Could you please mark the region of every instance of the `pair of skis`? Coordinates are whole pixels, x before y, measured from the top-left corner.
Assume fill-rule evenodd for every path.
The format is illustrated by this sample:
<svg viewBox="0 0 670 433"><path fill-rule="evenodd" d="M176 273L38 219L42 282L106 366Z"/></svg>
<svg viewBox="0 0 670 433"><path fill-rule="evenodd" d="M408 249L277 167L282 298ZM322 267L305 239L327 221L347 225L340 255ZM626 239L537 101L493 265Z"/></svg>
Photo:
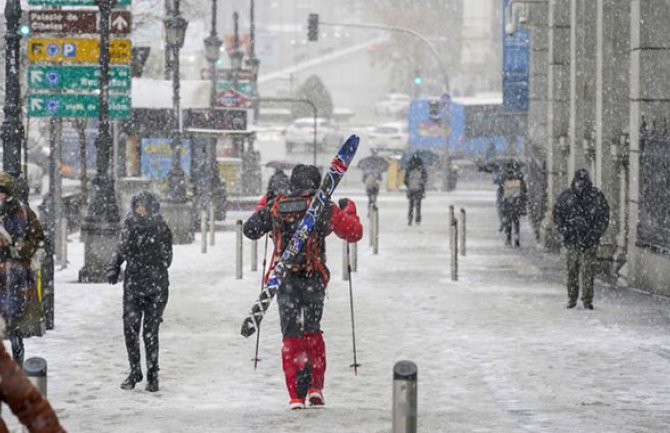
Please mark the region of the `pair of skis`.
<svg viewBox="0 0 670 433"><path fill-rule="evenodd" d="M357 151L360 139L355 135L351 135L341 147L331 162L329 170L324 178L321 186L311 203L310 207L298 226L282 256L275 264L257 300L253 305L249 314L242 324L241 333L244 337L249 337L256 332L269 306L286 274L286 267L301 251L330 198L348 169Z"/></svg>

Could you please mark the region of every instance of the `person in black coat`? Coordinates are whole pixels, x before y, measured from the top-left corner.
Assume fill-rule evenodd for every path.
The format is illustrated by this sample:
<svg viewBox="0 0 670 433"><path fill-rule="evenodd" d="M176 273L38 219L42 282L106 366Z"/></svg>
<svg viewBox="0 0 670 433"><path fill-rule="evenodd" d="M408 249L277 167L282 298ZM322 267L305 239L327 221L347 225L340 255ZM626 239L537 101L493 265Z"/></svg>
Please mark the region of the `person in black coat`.
<svg viewBox="0 0 670 433"><path fill-rule="evenodd" d="M122 390L132 390L137 383L143 380L140 362L140 344L139 340L140 326L143 319L143 337L146 351L147 377L146 390L152 392L158 391L158 366L159 344L158 333L163 313L168 301L168 269L172 261L172 234L159 212L159 203L151 193L143 192L132 198L131 211L125 220L121 231L119 244L106 274L109 284L117 284L122 263L127 262L124 278L123 311L124 334L130 367L130 374L121 385Z"/></svg>
<svg viewBox="0 0 670 433"><path fill-rule="evenodd" d="M512 239L514 236L514 246L520 247L520 216L526 215L527 195L527 190L525 181L519 162L512 160L506 163L501 171L497 197L500 197L500 211L504 232L506 236L506 245L512 245Z"/></svg>
<svg viewBox="0 0 670 433"><path fill-rule="evenodd" d="M588 170L581 169L576 172L570 188L563 191L557 200L553 210L553 218L557 229L563 237L565 246L567 250L567 268L568 272L567 285L569 300L566 308L575 308L578 299L580 274L582 282L582 300L585 309L593 309L593 293L594 267L599 243L609 224L609 206L603 193L593 185Z"/></svg>
<svg viewBox="0 0 670 433"><path fill-rule="evenodd" d="M407 196L409 200L408 221L408 225L411 225L414 219L417 225L421 223L421 201L425 196L425 190L428 178L428 175L420 155L414 154L409 161L405 172L404 183L407 188ZM416 214L413 212L416 208Z"/></svg>

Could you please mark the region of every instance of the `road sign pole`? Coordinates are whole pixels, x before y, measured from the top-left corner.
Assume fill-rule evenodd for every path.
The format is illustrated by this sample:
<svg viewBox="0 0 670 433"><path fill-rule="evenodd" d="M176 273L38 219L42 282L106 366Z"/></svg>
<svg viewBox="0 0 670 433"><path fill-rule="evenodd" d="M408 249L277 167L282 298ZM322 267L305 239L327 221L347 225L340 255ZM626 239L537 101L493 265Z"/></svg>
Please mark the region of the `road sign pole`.
<svg viewBox="0 0 670 433"><path fill-rule="evenodd" d="M110 128L109 103L110 21L111 10L116 0L99 0L98 4L100 11L100 104L98 116L98 134L95 144L97 149L96 162L96 172L93 182L92 199L82 229L85 240L85 263L79 274L79 281L96 282L103 282L105 278L105 270L110 254L113 250L117 241L118 225L120 218L115 194L114 181L109 172L112 140Z"/></svg>

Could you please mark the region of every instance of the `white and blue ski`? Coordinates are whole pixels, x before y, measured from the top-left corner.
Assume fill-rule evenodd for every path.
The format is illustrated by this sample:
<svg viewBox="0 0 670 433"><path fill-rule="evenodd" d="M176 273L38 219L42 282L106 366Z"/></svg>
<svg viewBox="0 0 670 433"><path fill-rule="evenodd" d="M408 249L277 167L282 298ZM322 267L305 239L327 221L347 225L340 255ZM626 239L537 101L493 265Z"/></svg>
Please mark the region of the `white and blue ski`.
<svg viewBox="0 0 670 433"><path fill-rule="evenodd" d="M258 328L269 306L286 274L286 265L298 255L304 246L308 237L314 228L327 203L344 175L347 171L357 151L360 139L355 135L351 135L341 147L332 161L328 172L325 176L321 185L304 217L299 224L281 258L276 261L260 295L254 304L248 316L242 324L241 333L245 338L254 334Z"/></svg>

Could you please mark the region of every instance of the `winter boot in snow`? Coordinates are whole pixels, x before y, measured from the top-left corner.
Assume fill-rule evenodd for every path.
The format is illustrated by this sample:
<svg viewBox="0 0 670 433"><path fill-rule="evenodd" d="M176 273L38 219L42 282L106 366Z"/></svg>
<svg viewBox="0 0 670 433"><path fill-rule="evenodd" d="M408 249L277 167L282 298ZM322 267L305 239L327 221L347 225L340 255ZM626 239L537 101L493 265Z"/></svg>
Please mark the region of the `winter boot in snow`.
<svg viewBox="0 0 670 433"><path fill-rule="evenodd" d="M307 393L307 399L312 407L319 406L324 406L325 402L322 392L320 390L312 389Z"/></svg>
<svg viewBox="0 0 670 433"><path fill-rule="evenodd" d="M303 403L309 385L308 383L301 397L298 393L298 373L305 368L306 358L304 347L304 340L300 337L288 337L283 339L282 356L282 365L285 377L287 388L291 402L302 399ZM301 377L305 375L303 373Z"/></svg>
<svg viewBox="0 0 670 433"><path fill-rule="evenodd" d="M567 309L570 309L575 308L575 307L577 303L578 302L570 300L566 306Z"/></svg>
<svg viewBox="0 0 670 433"><path fill-rule="evenodd" d="M130 373L126 379L122 383L120 386L122 390L130 390L134 389L135 385L143 380L142 370L138 368L132 368Z"/></svg>
<svg viewBox="0 0 670 433"><path fill-rule="evenodd" d="M299 398L295 399L290 399L289 404L291 410L296 410L305 409L305 399L303 398Z"/></svg>
<svg viewBox="0 0 670 433"><path fill-rule="evenodd" d="M151 392L156 392L159 390L158 373L157 371L152 371L147 373L147 383L145 389L146 391Z"/></svg>

